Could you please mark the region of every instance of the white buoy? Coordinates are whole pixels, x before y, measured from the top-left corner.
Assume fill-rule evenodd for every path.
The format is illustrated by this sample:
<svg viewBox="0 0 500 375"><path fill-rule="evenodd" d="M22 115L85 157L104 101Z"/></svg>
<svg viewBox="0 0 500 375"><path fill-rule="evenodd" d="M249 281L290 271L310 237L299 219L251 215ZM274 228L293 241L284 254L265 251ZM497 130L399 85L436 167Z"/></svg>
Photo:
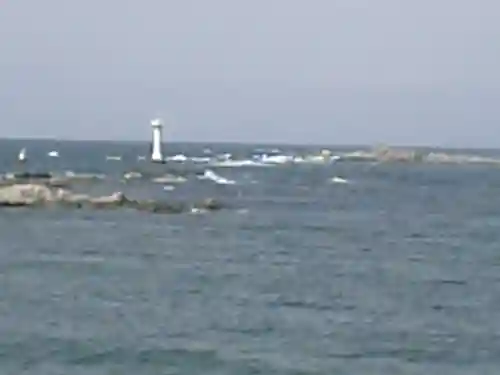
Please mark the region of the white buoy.
<svg viewBox="0 0 500 375"><path fill-rule="evenodd" d="M151 162L159 162L163 164L164 160L161 147L162 147L162 131L163 125L161 119L158 118L151 121L152 131L151 157Z"/></svg>

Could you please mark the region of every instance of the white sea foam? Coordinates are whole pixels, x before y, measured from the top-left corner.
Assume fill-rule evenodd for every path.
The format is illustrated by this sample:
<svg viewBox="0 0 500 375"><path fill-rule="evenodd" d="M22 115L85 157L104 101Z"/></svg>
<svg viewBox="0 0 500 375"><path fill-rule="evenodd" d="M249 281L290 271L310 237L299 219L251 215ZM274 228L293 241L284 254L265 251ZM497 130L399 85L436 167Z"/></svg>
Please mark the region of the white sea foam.
<svg viewBox="0 0 500 375"><path fill-rule="evenodd" d="M199 179L206 180L210 180L218 184L225 185L234 185L236 182L233 180L228 179L217 174L213 171L209 169L205 170L203 175L199 176Z"/></svg>
<svg viewBox="0 0 500 375"><path fill-rule="evenodd" d="M330 179L330 182L337 184L346 184L350 181L341 177L335 176Z"/></svg>
<svg viewBox="0 0 500 375"><path fill-rule="evenodd" d="M241 160L231 160L213 161L209 163L210 166L215 167L227 167L225 168L232 167L267 167L271 166L271 165L258 161L248 159L245 159Z"/></svg>

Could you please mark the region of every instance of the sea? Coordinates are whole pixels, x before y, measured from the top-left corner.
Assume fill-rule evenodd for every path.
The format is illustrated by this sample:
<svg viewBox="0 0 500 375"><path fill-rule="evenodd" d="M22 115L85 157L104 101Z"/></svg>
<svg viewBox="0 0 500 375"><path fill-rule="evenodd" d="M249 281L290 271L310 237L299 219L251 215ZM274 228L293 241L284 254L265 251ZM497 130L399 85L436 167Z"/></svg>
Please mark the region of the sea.
<svg viewBox="0 0 500 375"><path fill-rule="evenodd" d="M97 173L107 176L100 184L87 182L76 188L108 194L118 190L131 197L189 201L212 197L224 203L226 209L207 213L158 214L129 210L0 208L0 374L72 375L133 374L226 375L275 374L283 375L382 374L497 375L500 370L500 167L484 165L420 164L352 162L284 164L265 167L252 166L210 167L212 171L235 183L222 185L186 172L186 181L169 188L146 179L125 181L121 178L126 171L159 172L168 165L154 165L137 157L148 153L148 143L2 140L0 144L0 168L2 173L19 171ZM202 144L166 144L166 155L198 156L229 153L242 160L268 145ZM321 151L317 146L273 146L281 152L300 154ZM21 166L15 160L21 147L27 148L28 162ZM46 156L53 149L59 152L58 159ZM342 149L330 146L334 154Z"/></svg>

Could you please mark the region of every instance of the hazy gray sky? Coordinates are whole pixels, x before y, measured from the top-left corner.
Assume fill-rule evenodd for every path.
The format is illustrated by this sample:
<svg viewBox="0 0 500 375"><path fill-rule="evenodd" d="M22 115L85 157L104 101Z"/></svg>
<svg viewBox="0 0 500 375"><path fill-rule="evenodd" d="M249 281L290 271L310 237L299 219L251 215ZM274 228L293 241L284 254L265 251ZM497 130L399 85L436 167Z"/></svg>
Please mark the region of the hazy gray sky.
<svg viewBox="0 0 500 375"><path fill-rule="evenodd" d="M442 145L500 146L500 0L197 0L84 0L2 0L0 8L0 136L40 136L95 139L150 139L149 119L158 114L168 121L164 139L203 141L220 140L332 143L422 143Z"/></svg>

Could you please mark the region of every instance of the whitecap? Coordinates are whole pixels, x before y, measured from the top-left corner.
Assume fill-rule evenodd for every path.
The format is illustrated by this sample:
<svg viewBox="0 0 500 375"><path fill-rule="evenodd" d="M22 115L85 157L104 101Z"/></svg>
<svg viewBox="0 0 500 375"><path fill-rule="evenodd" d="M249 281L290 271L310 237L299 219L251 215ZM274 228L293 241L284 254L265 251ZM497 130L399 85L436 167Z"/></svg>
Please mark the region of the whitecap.
<svg viewBox="0 0 500 375"><path fill-rule="evenodd" d="M234 185L236 182L233 180L228 179L217 174L209 169L205 170L203 175L197 177L200 179L205 180L210 180L218 184L225 185Z"/></svg>
<svg viewBox="0 0 500 375"><path fill-rule="evenodd" d="M350 182L346 179L336 176L335 176L330 179L330 182L337 184L346 184Z"/></svg>
<svg viewBox="0 0 500 375"><path fill-rule="evenodd" d="M179 183L183 183L187 181L185 177L167 174L163 176L154 178L153 179L152 181L156 183L168 184Z"/></svg>
<svg viewBox="0 0 500 375"><path fill-rule="evenodd" d="M257 161L246 159L242 159L244 160L229 160L209 162L210 166L215 167L268 167L273 166L273 165Z"/></svg>
<svg viewBox="0 0 500 375"><path fill-rule="evenodd" d="M177 154L173 156L171 156L166 158L167 161L184 162L188 160L188 157L183 154Z"/></svg>

